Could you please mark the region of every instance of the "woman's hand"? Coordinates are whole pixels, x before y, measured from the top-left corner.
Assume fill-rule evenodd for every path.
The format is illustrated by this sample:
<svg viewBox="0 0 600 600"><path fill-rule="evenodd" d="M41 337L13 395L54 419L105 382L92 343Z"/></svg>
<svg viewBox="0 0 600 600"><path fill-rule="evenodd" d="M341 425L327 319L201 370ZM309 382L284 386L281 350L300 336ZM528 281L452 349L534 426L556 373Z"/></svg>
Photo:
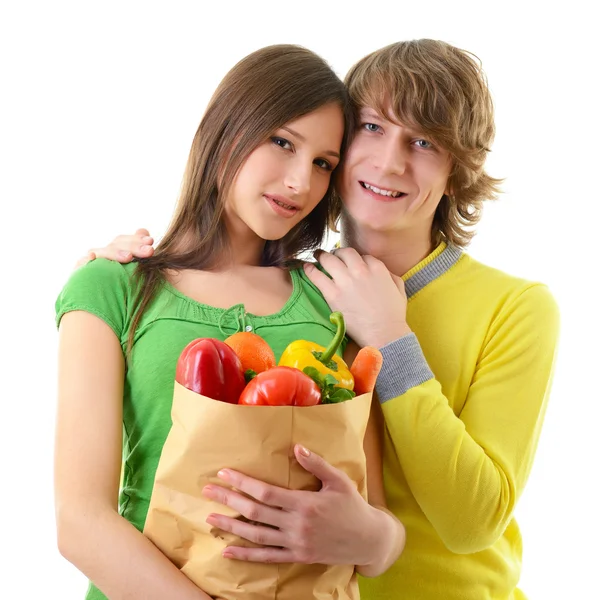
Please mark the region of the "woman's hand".
<svg viewBox="0 0 600 600"><path fill-rule="evenodd" d="M332 311L340 311L344 316L348 335L361 346L371 345L379 348L411 332L406 322L407 299L402 279L389 271L382 261L368 255L362 256L353 248L343 248L331 253L320 251L317 258L324 268L329 273L329 277L310 263L306 263L304 268L307 276L321 291Z"/></svg>
<svg viewBox="0 0 600 600"><path fill-rule="evenodd" d="M209 524L261 545L257 548L229 546L223 553L225 557L254 562L321 564L356 564L359 571L367 576L379 574L382 565L389 566L401 552L403 543L398 548L398 521L391 515L368 504L345 473L333 467L320 457L297 445L294 453L299 463L322 481L322 488L318 492L285 489L265 483L229 469L222 470L218 476L244 494L216 485L205 486L203 493L208 498L231 507L254 524L222 515L212 514L206 519Z"/></svg>
<svg viewBox="0 0 600 600"><path fill-rule="evenodd" d="M154 249L152 245L154 242L147 229L138 229L134 235L121 235L116 237L111 243L104 247L90 249L86 255L77 261L76 267L83 266L88 262L97 258L104 258L122 263L130 263L134 258L146 258L153 255Z"/></svg>

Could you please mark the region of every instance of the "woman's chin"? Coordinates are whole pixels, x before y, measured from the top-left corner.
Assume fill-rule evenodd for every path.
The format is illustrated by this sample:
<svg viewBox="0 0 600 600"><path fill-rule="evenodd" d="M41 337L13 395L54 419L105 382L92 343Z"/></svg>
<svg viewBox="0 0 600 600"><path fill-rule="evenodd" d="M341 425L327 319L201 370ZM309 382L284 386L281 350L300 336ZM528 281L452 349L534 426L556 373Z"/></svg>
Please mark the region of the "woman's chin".
<svg viewBox="0 0 600 600"><path fill-rule="evenodd" d="M266 228L262 228L258 231L256 231L257 235L266 241L277 241L282 239L291 231L292 227L282 228L277 228L270 227Z"/></svg>

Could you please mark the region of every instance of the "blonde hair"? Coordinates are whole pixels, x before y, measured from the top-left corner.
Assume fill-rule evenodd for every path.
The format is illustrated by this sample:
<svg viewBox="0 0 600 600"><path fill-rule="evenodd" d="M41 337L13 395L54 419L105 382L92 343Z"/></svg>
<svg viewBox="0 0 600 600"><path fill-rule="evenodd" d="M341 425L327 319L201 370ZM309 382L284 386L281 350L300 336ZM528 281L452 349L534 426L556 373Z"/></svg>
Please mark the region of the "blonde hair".
<svg viewBox="0 0 600 600"><path fill-rule="evenodd" d="M435 214L432 229L432 242L436 245L443 240L461 247L467 246L475 233L469 229L480 220L483 201L497 198L502 180L493 178L484 171L484 164L495 134L493 101L479 59L473 54L441 41L424 39L395 43L370 54L354 65L344 80L354 104L358 109L368 106L377 110L388 119L416 128L450 153L453 165L448 184L449 194L444 194Z"/></svg>

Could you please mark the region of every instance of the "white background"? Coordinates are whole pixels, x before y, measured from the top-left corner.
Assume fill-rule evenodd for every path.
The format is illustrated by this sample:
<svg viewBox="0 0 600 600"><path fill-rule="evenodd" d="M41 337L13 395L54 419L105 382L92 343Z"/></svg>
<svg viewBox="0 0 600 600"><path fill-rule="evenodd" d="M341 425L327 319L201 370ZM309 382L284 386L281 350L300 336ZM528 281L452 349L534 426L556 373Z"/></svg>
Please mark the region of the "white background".
<svg viewBox="0 0 600 600"><path fill-rule="evenodd" d="M369 1L353 4L329 1L227 2L31 2L3 1L0 10L0 241L2 252L2 322L0 471L3 558L0 597L82 599L86 581L55 549L52 490L52 446L56 385L54 301L78 257L93 245L104 245L116 235L144 226L160 237L171 215L192 138L210 95L225 72L247 53L270 43L299 43L323 55L341 76L364 54L397 40L425 37L441 39L475 52L483 62L496 103L498 132L489 165L493 175L507 178L503 199L488 208L470 252L475 257L506 271L549 283L562 309L562 340L553 391L533 473L516 512L525 538L522 586L532 600L595 597L598 565L598 502L591 489L598 472L599 367L597 301L592 291L599 271L595 257L599 197L596 176L598 169L598 57L594 21L581 2L475 2Z"/></svg>

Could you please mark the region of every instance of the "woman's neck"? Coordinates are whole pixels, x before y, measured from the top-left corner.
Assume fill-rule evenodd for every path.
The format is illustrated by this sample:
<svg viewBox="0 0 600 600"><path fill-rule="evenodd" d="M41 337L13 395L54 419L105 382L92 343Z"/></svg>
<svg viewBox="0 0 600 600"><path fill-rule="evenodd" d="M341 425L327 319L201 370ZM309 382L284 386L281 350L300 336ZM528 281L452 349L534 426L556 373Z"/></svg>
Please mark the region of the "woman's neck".
<svg viewBox="0 0 600 600"><path fill-rule="evenodd" d="M245 223L241 219L230 214L226 207L223 216L227 233L228 241L227 247L220 258L219 262L220 268L228 269L232 269L240 267L257 267L261 265L262 259L264 252L266 241L260 237Z"/></svg>
<svg viewBox="0 0 600 600"><path fill-rule="evenodd" d="M265 241L255 236L241 236L227 229L225 244L218 243L206 264L210 270L219 271L229 271L241 269L247 267L260 267L265 245ZM169 248L169 252L179 254L185 254L197 247L195 241L196 233L188 232L184 234L178 234ZM191 264L189 268L195 268Z"/></svg>

